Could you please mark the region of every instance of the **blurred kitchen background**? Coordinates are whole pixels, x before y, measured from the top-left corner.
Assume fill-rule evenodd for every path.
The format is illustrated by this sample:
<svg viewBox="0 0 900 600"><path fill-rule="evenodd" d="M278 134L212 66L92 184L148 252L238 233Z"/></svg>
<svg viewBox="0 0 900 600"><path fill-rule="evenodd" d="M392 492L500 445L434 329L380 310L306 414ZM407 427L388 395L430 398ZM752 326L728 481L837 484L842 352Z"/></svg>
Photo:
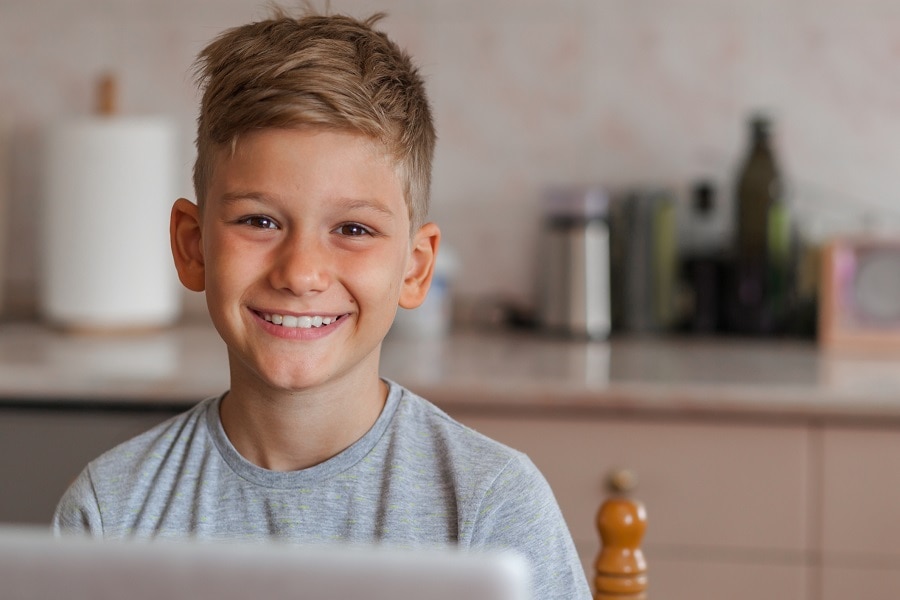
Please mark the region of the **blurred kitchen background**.
<svg viewBox="0 0 900 600"><path fill-rule="evenodd" d="M593 516L606 495L632 493L647 503L650 522L646 542L652 590L670 599L821 600L900 598L899 472L882 467L900 453L900 60L900 1L887 0L333 0L331 9L360 16L386 10L381 26L415 56L427 81L440 137L434 167L432 215L444 231L441 272L424 306L397 319L399 335L385 344L381 370L476 429L529 454L553 486L589 575L599 546ZM99 453L228 386L222 341L204 322L202 296L179 291L168 250L167 212L176 196L194 197L190 181L197 100L190 67L197 52L223 29L267 16L263 0L0 0L0 482L0 523L48 523L59 496L85 464ZM98 83L110 72L117 120L72 128L98 111ZM71 330L168 323L197 320L137 336L71 335ZM569 340L499 329L538 325L580 338ZM823 322L835 347L865 349L863 354L821 351ZM767 339L745 339L732 333L763 333ZM447 336L449 314L459 330ZM752 154L753 139L769 147Z"/></svg>
<svg viewBox="0 0 900 600"><path fill-rule="evenodd" d="M382 27L417 58L431 94L439 135L434 174L432 213L455 257L452 282L457 318L529 322L535 319L547 190L553 186L593 186L614 197L662 197L671 225L665 237L674 254L664 316L629 326L639 330L710 329L689 313L698 304L684 265L698 256L720 257L733 251L737 180L750 148L750 118L765 114L782 180L796 260L833 234L892 234L900 225L900 67L900 3L889 0L457 0L334 0L332 10L360 16L387 11ZM1 188L3 315L14 319L38 316L43 249L40 228L47 135L61 122L95 112L97 79L108 71L116 74L122 114L165 116L179 132L175 194L193 198L190 175L197 96L189 69L198 50L222 29L266 16L266 4L255 0L1 0L0 15L0 166L5 170ZM202 302L185 295L185 315L202 313ZM613 281L613 309L622 286Z"/></svg>

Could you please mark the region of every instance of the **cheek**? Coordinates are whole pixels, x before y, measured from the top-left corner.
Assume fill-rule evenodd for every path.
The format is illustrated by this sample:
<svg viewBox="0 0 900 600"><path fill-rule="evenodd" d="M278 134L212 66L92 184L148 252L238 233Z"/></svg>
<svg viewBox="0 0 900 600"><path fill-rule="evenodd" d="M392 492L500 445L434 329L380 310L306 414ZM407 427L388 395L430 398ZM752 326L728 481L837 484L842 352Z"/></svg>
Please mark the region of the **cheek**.
<svg viewBox="0 0 900 600"><path fill-rule="evenodd" d="M207 289L220 294L226 293L247 284L254 274L259 272L256 255L247 248L241 248L220 237L212 238L206 246L207 267L206 271Z"/></svg>
<svg viewBox="0 0 900 600"><path fill-rule="evenodd" d="M354 272L353 280L357 282L360 291L366 290L367 295L373 298L379 298L384 307L393 309L401 290L407 264L405 256L398 256L396 252L367 261L355 261L352 268Z"/></svg>

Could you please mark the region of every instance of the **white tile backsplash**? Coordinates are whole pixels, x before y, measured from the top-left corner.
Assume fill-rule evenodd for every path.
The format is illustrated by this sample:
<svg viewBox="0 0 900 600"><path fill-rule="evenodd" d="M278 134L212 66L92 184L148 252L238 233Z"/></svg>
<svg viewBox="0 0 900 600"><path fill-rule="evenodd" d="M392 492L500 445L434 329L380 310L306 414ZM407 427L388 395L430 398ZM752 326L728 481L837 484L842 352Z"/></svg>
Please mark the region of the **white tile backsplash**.
<svg viewBox="0 0 900 600"><path fill-rule="evenodd" d="M776 118L778 151L803 216L849 224L899 222L900 138L900 3L890 0L468 0L332 0L332 9L362 16L381 9L389 13L382 26L415 55L428 80L440 135L434 175L434 213L462 262L455 289L462 294L505 294L531 301L540 190L546 183L665 184L681 190L701 176L719 182L726 197L745 142L745 119L749 110L764 108ZM34 304L40 248L35 236L41 193L41 135L56 122L93 109L93 83L103 70L114 69L121 79L121 107L128 113L164 113L183 123L184 153L180 193L191 197L190 172L196 97L189 68L196 52L222 29L265 15L265 4L257 0L6 0L0 6L0 109L12 124L12 134L0 139L9 153L8 218L3 221L7 260L0 270L13 301L0 306L26 312Z"/></svg>

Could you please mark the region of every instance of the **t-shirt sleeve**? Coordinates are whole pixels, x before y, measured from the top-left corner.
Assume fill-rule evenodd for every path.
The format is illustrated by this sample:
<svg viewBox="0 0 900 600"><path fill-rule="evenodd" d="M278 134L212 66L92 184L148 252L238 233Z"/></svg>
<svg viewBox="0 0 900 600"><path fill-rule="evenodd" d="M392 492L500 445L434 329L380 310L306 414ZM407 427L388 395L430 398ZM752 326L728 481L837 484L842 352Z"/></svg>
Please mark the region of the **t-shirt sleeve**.
<svg viewBox="0 0 900 600"><path fill-rule="evenodd" d="M520 455L507 464L484 495L476 520L472 541L473 547L513 550L525 556L531 567L532 597L544 600L559 599L579 599L590 600L591 594L584 571L558 504L545 478L527 457Z"/></svg>
<svg viewBox="0 0 900 600"><path fill-rule="evenodd" d="M85 534L102 537L102 525L101 516L97 499L91 479L89 468L85 468L63 495L58 504L52 520L52 528L55 535L70 534Z"/></svg>

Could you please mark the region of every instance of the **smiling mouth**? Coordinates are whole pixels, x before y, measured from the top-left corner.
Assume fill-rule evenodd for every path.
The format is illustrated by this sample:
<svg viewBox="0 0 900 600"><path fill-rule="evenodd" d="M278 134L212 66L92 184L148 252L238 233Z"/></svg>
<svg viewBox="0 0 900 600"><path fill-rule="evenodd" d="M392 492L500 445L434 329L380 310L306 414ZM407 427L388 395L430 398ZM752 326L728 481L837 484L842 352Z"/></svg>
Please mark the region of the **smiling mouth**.
<svg viewBox="0 0 900 600"><path fill-rule="evenodd" d="M259 313L265 320L275 325L287 328L298 328L303 329L318 328L333 324L346 315L334 316L310 316L306 315L302 316L284 315L279 314Z"/></svg>

